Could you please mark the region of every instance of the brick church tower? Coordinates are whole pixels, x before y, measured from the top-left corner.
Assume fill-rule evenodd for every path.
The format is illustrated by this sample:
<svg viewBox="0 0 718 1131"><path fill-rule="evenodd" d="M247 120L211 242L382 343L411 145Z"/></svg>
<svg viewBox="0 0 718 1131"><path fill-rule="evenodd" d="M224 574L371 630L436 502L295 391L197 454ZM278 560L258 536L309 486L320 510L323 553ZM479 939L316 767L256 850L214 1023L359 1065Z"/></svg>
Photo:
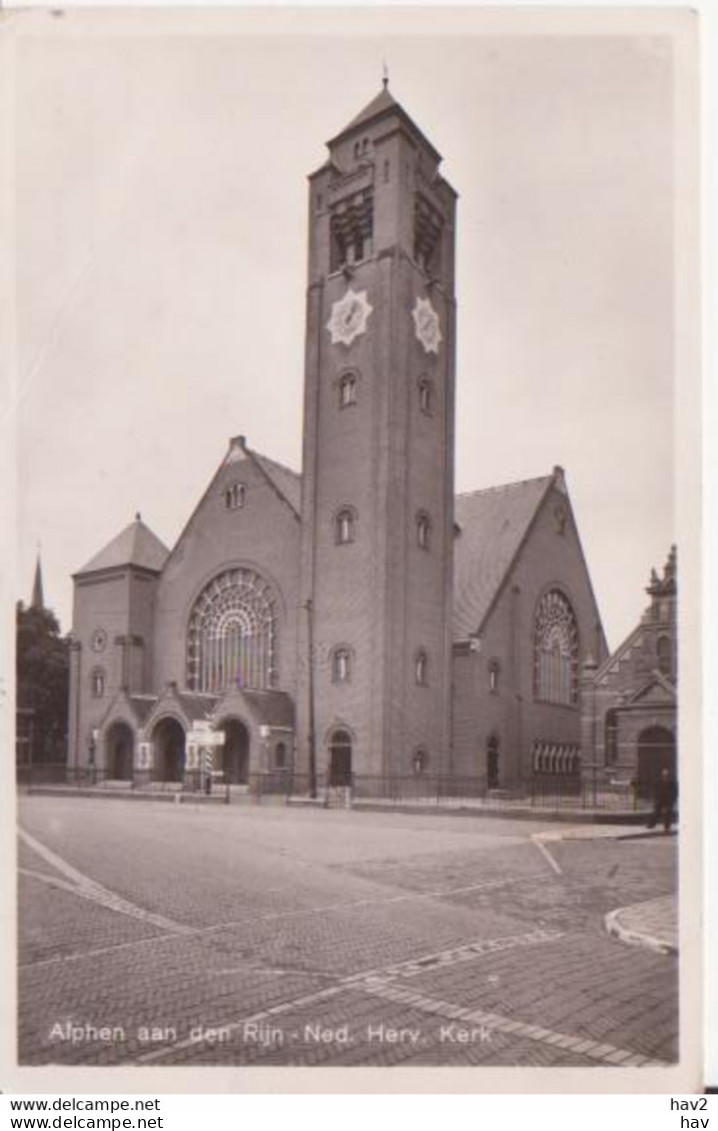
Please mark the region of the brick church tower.
<svg viewBox="0 0 718 1131"><path fill-rule="evenodd" d="M337 782L349 773L410 775L419 769L434 773L448 767L451 650L455 357L454 245L456 193L439 173L440 155L387 89L386 79L382 92L328 144L328 161L309 178L309 250L305 367L301 582L304 617L298 645L297 739L300 768L308 768L313 745L319 774L329 771Z"/></svg>

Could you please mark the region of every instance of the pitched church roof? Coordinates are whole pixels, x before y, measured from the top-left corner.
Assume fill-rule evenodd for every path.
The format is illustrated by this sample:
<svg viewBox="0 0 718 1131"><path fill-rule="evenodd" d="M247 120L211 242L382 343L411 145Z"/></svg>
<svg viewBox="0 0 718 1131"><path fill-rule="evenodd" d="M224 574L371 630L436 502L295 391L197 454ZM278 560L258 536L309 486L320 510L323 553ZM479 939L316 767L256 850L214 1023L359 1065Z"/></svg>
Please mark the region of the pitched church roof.
<svg viewBox="0 0 718 1131"><path fill-rule="evenodd" d="M133 565L156 572L161 571L170 552L159 539L142 521L138 512L134 522L128 526L87 563L75 576L92 572L129 565Z"/></svg>
<svg viewBox="0 0 718 1131"><path fill-rule="evenodd" d="M454 542L454 641L461 641L479 630L489 611L525 538L534 517L549 488L557 481L558 470L552 475L458 495L455 500L455 521L458 528Z"/></svg>
<svg viewBox="0 0 718 1131"><path fill-rule="evenodd" d="M285 466L271 459L252 450L251 454L260 465L275 486L291 505L299 515L301 504L301 476Z"/></svg>
<svg viewBox="0 0 718 1131"><path fill-rule="evenodd" d="M388 86L385 85L379 93L364 107L362 111L351 120L342 132L346 132L355 128L371 120L378 115L388 110L400 106L388 90Z"/></svg>
<svg viewBox="0 0 718 1131"><path fill-rule="evenodd" d="M388 80L385 79L381 91L341 130L326 143L331 147L340 139L378 118L391 113L397 114L422 142L437 161L440 162L441 156L434 146L401 105L391 94L388 89Z"/></svg>

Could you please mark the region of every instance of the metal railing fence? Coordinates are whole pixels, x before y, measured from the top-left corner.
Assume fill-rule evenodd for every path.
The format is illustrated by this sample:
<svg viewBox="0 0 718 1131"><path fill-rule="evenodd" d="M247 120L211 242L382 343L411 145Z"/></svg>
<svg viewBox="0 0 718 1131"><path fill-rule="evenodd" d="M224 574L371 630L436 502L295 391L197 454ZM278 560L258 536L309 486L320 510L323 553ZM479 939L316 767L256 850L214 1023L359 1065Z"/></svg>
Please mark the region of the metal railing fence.
<svg viewBox="0 0 718 1131"><path fill-rule="evenodd" d="M506 781L490 789L485 778L477 776L415 774L399 775L374 775L352 774L331 781L324 772L316 774L314 796L310 774L288 770L251 773L245 783L232 783L220 772L213 772L210 779L204 771L186 771L182 780L164 781L152 770L135 770L131 779L117 779L104 770L92 766L69 767L64 764L37 764L17 767L18 787L45 786L79 788L118 793L137 792L186 794L228 801L241 800L260 803L265 799L284 803L314 799L330 807L348 807L355 804L377 804L436 807L465 807L494 811L524 809L555 812L564 810L623 811L649 811L651 800L640 796L634 784L581 777L577 775L536 775L525 780Z"/></svg>

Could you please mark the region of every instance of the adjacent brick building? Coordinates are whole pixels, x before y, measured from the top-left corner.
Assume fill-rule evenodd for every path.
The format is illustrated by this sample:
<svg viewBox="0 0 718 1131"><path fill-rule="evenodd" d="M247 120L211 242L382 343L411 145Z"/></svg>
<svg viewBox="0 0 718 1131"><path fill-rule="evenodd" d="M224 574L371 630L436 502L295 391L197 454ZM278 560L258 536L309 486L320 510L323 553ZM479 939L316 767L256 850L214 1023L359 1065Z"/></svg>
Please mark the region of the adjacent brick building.
<svg viewBox="0 0 718 1131"><path fill-rule="evenodd" d="M171 552L137 519L75 575L70 736L71 765L93 763L108 777L180 781L198 773L204 734L221 731L225 740L214 756L231 781L246 782L251 772L327 772L338 783L355 776L451 775L469 777L489 787L549 774L581 780L581 671L587 659L602 663L608 653L561 468L535 480L454 497L455 316L454 257L456 194L440 173L441 156L384 85L378 96L329 145L328 160L309 179L309 233L303 463L301 476L253 450L243 436L233 438L218 471Z"/></svg>
<svg viewBox="0 0 718 1131"><path fill-rule="evenodd" d="M676 548L672 547L661 577L653 569L647 591L651 600L639 624L612 655L598 663L591 656L584 661L582 694L584 775L598 778L603 783L623 784L635 781L640 795L650 796L661 769L666 768L676 775L677 725L677 577Z"/></svg>

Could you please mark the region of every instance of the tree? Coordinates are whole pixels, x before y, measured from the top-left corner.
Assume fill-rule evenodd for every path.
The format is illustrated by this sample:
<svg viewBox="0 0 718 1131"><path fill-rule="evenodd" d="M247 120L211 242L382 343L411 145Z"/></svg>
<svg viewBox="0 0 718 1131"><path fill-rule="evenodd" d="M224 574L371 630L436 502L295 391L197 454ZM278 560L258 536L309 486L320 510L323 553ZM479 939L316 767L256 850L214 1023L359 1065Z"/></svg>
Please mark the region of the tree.
<svg viewBox="0 0 718 1131"><path fill-rule="evenodd" d="M16 606L16 653L18 733L31 734L31 756L33 761L59 761L66 759L67 743L69 676L69 640L60 636L59 622L51 611L41 607L26 608L20 600Z"/></svg>

